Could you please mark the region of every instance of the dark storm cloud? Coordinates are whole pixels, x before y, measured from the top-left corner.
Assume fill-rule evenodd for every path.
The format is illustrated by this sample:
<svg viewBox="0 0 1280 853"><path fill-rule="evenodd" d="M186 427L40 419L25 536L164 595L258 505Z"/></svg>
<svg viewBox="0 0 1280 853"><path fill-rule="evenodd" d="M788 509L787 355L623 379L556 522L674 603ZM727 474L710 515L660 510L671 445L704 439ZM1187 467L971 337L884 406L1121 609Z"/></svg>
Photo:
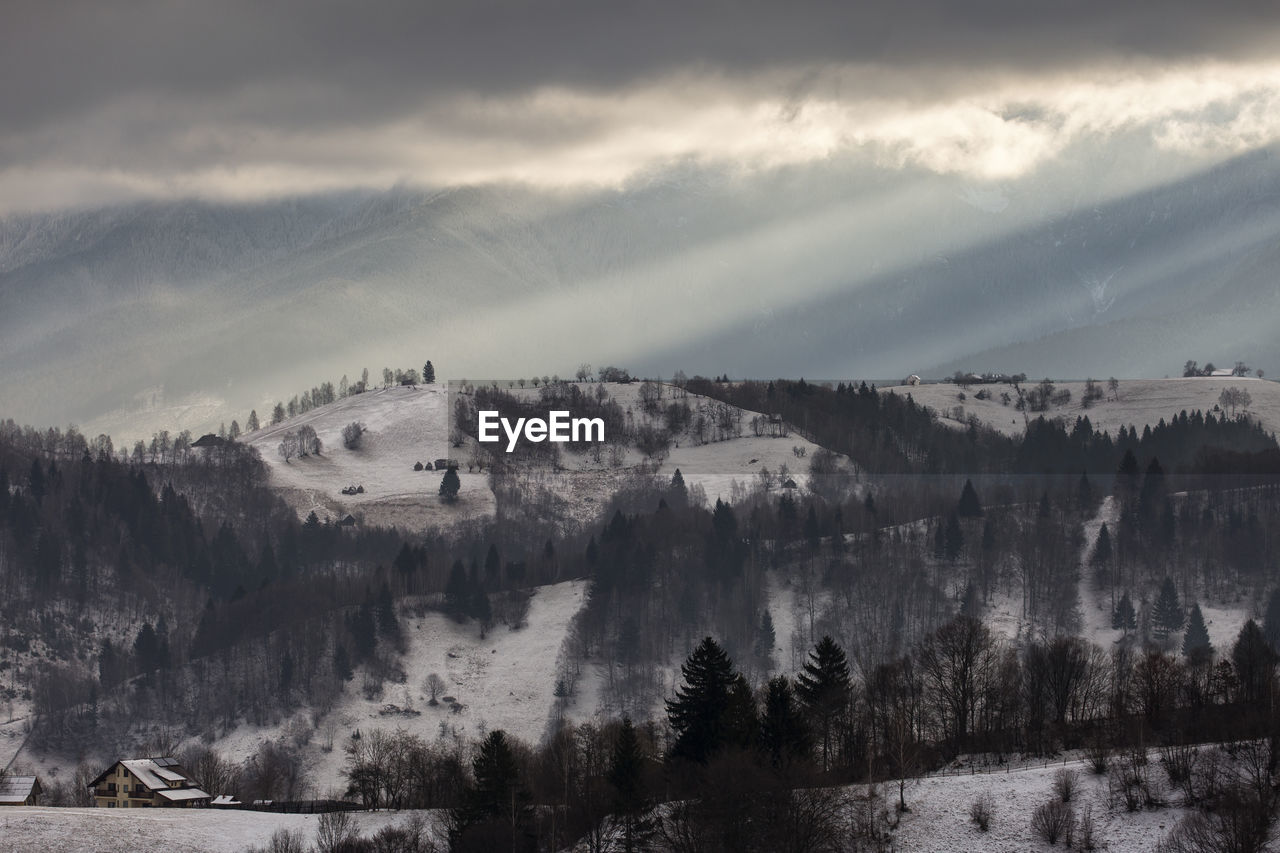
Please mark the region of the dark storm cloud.
<svg viewBox="0 0 1280 853"><path fill-rule="evenodd" d="M121 2L9 0L0 12L0 213L100 203L139 197L258 197L408 181L429 185L515 180L544 185L615 184L645 169L688 159L768 167L853 149L884 166L919 163L933 170L997 177L1021 174L1067 144L1061 133L1109 133L1127 123L1146 122L1159 145L1232 151L1280 138L1280 120L1269 119L1280 97L1276 13L1255 3L1160 3L913 0L875 5L841 2L614 2L608 0L335 3L322 0ZM1137 79L1141 85L1125 97L1106 101L1107 87ZM1196 87L1203 66L1214 76L1212 85Z"/></svg>
<svg viewBox="0 0 1280 853"><path fill-rule="evenodd" d="M306 123L371 120L410 108L425 97L451 93L510 95L543 84L609 90L676 70L704 68L734 75L826 63L866 63L906 69L919 65L1038 70L1115 59L1254 55L1273 47L1277 13L1269 3L1144 3L914 0L876 5L846 2L581 2L502 3L480 0L456 3L210 2L55 2L21 0L7 4L0 33L0 114L10 134L127 95L203 100L235 97L245 118ZM263 85L298 95L254 102L243 93Z"/></svg>

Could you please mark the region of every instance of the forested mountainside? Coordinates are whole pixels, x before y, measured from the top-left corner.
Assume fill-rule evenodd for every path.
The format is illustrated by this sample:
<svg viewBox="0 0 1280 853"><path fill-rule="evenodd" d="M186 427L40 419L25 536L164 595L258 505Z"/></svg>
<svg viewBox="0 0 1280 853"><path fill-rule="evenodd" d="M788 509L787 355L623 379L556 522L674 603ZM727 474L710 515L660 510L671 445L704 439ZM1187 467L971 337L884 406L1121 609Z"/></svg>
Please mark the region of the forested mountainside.
<svg viewBox="0 0 1280 853"><path fill-rule="evenodd" d="M459 849L569 842L592 832L679 833L731 848L766 845L796 819L828 827L844 809L799 790L812 783L901 778L964 753L1043 754L1086 745L1104 757L1133 745L1255 738L1273 730L1264 697L1274 690L1280 595L1275 595L1280 488L1257 470L1280 452L1275 439L1241 416L1172 412L1164 424L1110 436L1079 422L1035 421L1020 439L974 424L956 431L907 398L860 386L692 381L622 415L621 429L651 450L587 527L541 525L512 482L496 490L497 514L442 534L303 520L280 500L256 451L237 443L150 459L117 454L103 441L5 422L0 432L0 662L8 707L29 711L27 755L78 756L86 765L151 744L183 749L212 785L245 796L287 799L331 791L371 804L454 808L450 834ZM526 630L530 589L579 577L588 589L540 696L546 727L535 745L492 731L474 753L443 715L438 736L396 730L413 697L434 712L450 687L404 665L424 613L442 613L473 634ZM770 422L769 412L785 419L776 440L794 446L798 431L820 447L794 456L795 470L759 471L727 500L703 503L680 474L654 475L674 423L681 441L728 442ZM764 414L693 434L680 408L685 390ZM385 722L349 726L333 714L345 695L358 692L397 708ZM244 755L223 755L216 744L246 725L271 733ZM892 810L871 809L858 830L870 843L891 836ZM520 405L515 396L474 389L487 405ZM654 802L682 798L689 808L648 814ZM1140 773L1116 789L1144 797ZM1222 793L1191 792L1203 802L1221 802ZM562 465L591 448L568 448ZM79 796L69 779L58 796Z"/></svg>

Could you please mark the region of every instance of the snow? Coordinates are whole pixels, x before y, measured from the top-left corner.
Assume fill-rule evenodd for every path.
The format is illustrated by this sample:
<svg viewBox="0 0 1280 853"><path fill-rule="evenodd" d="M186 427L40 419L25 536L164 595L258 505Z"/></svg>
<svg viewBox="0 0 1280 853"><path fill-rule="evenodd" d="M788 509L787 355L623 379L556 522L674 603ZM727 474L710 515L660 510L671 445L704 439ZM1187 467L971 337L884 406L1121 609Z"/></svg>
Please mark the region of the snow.
<svg viewBox="0 0 1280 853"><path fill-rule="evenodd" d="M1065 417L1072 423L1077 416L1087 416L1096 429L1106 430L1114 437L1121 426L1142 428L1148 424L1154 427L1162 418L1167 420L1183 411L1212 411L1225 387L1238 387L1248 392L1254 400L1247 411L1269 432L1280 431L1280 383L1248 377L1202 377L1194 378L1120 380L1117 399L1112 400L1104 377L1098 380L1106 396L1086 410L1081 404L1085 382L1055 382L1056 390L1071 390L1072 400L1067 406L1050 408L1045 417ZM1007 392L1016 400L1016 392L1007 384L972 385L968 390L948 382L915 386L889 386L880 390L898 394L910 394L916 402L934 408L945 422L955 424L949 415L957 405L963 407L965 416L975 415L983 422L1008 435L1021 435L1025 428L1023 413L1001 403L1000 395ZM989 390L993 399L977 400L974 394L983 389ZM1033 379L1022 386L1027 390L1038 380ZM965 401L958 398L960 392L965 394ZM1027 417L1033 419L1038 416L1028 412Z"/></svg>
<svg viewBox="0 0 1280 853"><path fill-rule="evenodd" d="M178 853L241 853L251 846L265 846L277 828L300 831L308 845L315 840L318 815L291 815L235 810L142 808L130 809L11 807L0 809L0 853L101 853L105 851L162 850ZM352 812L357 832L368 837L385 826L402 824L411 812ZM428 827L434 825L432 812L422 812L428 819Z"/></svg>
<svg viewBox="0 0 1280 853"><path fill-rule="evenodd" d="M446 527L461 520L494 514L494 500L486 475L459 470L461 487L457 504L444 504L437 496L442 473L412 470L416 462L428 463L448 456L448 386L440 384L413 387L395 386L350 396L243 436L241 440L257 448L270 468L272 483L302 518L314 510L320 519L339 520L349 513L367 523L419 531L432 526ZM322 455L284 460L277 451L283 435L305 425L314 428L322 444ZM349 450L343 446L341 430L352 422L362 423L367 429L357 450ZM355 485L364 486L364 494L342 495L342 489Z"/></svg>
<svg viewBox="0 0 1280 853"><path fill-rule="evenodd" d="M404 684L386 683L382 696L367 700L362 693L360 672L346 687L344 694L319 727L334 726L334 749L323 753L313 737L307 772L317 796L343 785L341 774L345 760L342 746L354 730L401 729L431 742L441 734L442 727L469 740L478 740L487 732L498 728L530 744L537 744L545 732L553 709L556 659L573 618L585 601L586 581L577 580L536 588L530 604L527 625L516 631L497 623L482 640L476 622L457 623L438 611L401 619L409 646L400 663L408 677ZM251 756L263 740L279 737L289 726L289 720L266 728L242 726L212 745L226 757L239 761ZM450 702L431 706L423 682L435 671L445 682L441 696L452 696L462 710L455 712ZM392 704L399 710L387 713Z"/></svg>
<svg viewBox="0 0 1280 853"><path fill-rule="evenodd" d="M938 776L908 781L905 800L911 811L905 814L895 835L896 849L916 851L947 851L951 853L1025 853L1029 850L1055 850L1034 837L1029 827L1033 810L1051 797L1054 777L1064 765L1061 760L1044 766L987 774ZM1133 812L1109 809L1106 777L1093 775L1077 760L1066 765L1079 771L1079 789L1072 802L1078 819L1086 806L1091 806L1098 848L1137 853L1153 850L1185 812L1180 808ZM983 793L989 793L995 801L994 815L988 832L982 833L969 819L970 804ZM892 808L897 796L896 784L888 784L881 790ZM1163 776L1155 764L1150 770L1153 777Z"/></svg>

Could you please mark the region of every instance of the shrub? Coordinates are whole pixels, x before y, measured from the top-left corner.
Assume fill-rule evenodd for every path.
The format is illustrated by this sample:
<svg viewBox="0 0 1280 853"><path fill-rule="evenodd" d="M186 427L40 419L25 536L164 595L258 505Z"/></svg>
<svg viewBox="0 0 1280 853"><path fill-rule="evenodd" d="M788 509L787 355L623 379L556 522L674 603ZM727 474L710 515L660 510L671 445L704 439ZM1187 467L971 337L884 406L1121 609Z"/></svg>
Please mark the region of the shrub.
<svg viewBox="0 0 1280 853"><path fill-rule="evenodd" d="M983 793L976 798L970 806L970 820L983 832L988 831L994 812L994 799L990 793Z"/></svg>
<svg viewBox="0 0 1280 853"><path fill-rule="evenodd" d="M349 450L359 449L365 429L363 425L357 422L352 422L342 429L342 438L344 446Z"/></svg>
<svg viewBox="0 0 1280 853"><path fill-rule="evenodd" d="M1063 803L1070 803L1078 785L1079 775L1075 769L1063 768L1056 773L1052 787Z"/></svg>
<svg viewBox="0 0 1280 853"><path fill-rule="evenodd" d="M1073 809L1066 803L1059 799L1052 799L1034 810L1031 821L1031 828L1033 833L1047 843L1053 845L1061 838L1065 838L1069 833L1074 822L1074 816Z"/></svg>

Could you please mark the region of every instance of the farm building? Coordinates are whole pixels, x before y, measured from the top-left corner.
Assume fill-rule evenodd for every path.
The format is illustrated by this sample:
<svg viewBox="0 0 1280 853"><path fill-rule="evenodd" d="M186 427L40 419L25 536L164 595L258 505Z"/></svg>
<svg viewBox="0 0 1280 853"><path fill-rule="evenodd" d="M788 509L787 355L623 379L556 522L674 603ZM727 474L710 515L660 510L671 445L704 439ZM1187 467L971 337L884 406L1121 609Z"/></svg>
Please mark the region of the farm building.
<svg viewBox="0 0 1280 853"><path fill-rule="evenodd" d="M41 784L36 776L22 775L8 775L0 779L0 806L39 806L42 792Z"/></svg>

